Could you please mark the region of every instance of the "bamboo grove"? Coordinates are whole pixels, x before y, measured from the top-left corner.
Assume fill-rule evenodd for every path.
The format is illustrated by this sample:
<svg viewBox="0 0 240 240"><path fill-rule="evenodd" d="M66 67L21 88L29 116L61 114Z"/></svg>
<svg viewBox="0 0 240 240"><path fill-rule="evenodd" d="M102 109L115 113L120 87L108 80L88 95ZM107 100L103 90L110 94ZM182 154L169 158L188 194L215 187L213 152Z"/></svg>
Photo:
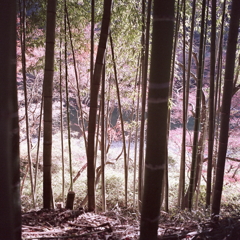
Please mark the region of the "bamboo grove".
<svg viewBox="0 0 240 240"><path fill-rule="evenodd" d="M239 139L240 93L240 38L239 34L240 4L239 0L119 0L115 1L109 0L58 0L19 0L0 3L1 32L0 43L1 74L0 81L0 133L1 137L0 190L5 197L0 199L0 235L0 239L21 239L20 200L33 208L40 207L50 209L55 207L56 202L62 202L67 209L82 206L89 211L106 211L116 205L141 212L140 239L156 239L160 209L171 212L172 208L192 211L198 209L208 213L216 223L219 217L227 165L233 172L233 178L237 179L239 147L235 140ZM122 184L119 188L119 196L110 200L111 182L108 178L108 170L112 175L112 179L118 179L116 171L120 172ZM171 160L177 165L176 185L172 187L171 176ZM116 157L110 158L110 151L119 145ZM7 226L10 235L1 230ZM11 24L5 25L7 19Z"/></svg>

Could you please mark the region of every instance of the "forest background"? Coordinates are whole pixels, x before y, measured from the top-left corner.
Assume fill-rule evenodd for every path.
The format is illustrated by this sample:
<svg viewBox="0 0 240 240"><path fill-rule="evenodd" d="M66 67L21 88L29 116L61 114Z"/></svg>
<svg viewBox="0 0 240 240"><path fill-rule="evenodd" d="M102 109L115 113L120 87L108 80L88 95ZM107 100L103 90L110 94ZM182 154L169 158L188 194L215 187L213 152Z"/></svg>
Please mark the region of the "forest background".
<svg viewBox="0 0 240 240"><path fill-rule="evenodd" d="M33 208L52 207L58 202L66 203L67 193L69 198L75 197L74 206L85 206L88 200L88 210L104 211L117 207L126 208L130 211L141 210L143 190L146 134L148 117L148 85L151 49L152 23L151 2L133 0L117 1L112 4L107 1L58 1L56 8L47 11L47 1L23 1L18 2L17 27L17 75L18 107L20 134L20 169L22 210L26 211ZM179 1L175 2L175 22L170 75L167 126L168 130L162 141L167 141L168 149L164 154L165 162L164 181L160 185L164 186L161 195L162 208L166 211L175 207L183 209L207 209L211 214L212 193L218 171L220 133L222 126L221 110L224 104L223 97L226 75L226 61L232 5L232 1ZM230 206L238 209L239 190L239 138L240 90L239 73L240 68L239 27L234 27L237 38L233 66L233 73L227 151L221 166L224 176L224 185L222 193L222 206ZM97 110L94 126L93 162L86 157L90 148L88 144L89 140L91 107ZM56 24L52 40L45 43L48 36L46 29L46 13L50 14L56 10ZM42 116L51 109L52 113L52 129L50 142L43 138L47 120ZM53 41L55 45L53 69L47 69L46 46ZM48 108L43 102L48 98L43 91L43 86L52 88L52 107ZM94 73L98 67L98 50L104 48L104 64L100 61L101 69L100 74ZM52 149L50 162L47 161L46 144ZM47 83L47 71L54 72L53 81ZM94 80L99 90L99 94L93 94ZM100 37L107 33L108 37L104 44ZM91 105L93 95L97 97L95 106Z"/></svg>

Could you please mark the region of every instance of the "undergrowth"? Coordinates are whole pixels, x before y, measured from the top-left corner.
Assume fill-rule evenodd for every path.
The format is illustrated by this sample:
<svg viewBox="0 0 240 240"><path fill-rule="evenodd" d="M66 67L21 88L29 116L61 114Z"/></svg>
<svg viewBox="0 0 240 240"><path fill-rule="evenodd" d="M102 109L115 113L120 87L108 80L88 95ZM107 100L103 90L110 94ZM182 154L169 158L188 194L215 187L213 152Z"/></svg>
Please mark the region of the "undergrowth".
<svg viewBox="0 0 240 240"><path fill-rule="evenodd" d="M107 211L118 208L131 212L138 215L137 193L138 181L138 165L136 170L135 193L135 197L133 187L134 185L134 156L133 151L134 147L132 146L130 153L129 169L128 174L128 203L125 207L125 195L124 160L122 154L119 159L118 157L122 150L122 144L119 142L114 142L111 147L105 159L110 163L105 165L106 203ZM62 202L65 207L66 196L70 186L70 180L68 150L68 138L64 139L64 189L64 200L62 197L62 163L60 139L60 133L53 135L52 170L52 186L54 202ZM177 217L177 195L179 183L179 155L173 151L169 151L169 213ZM222 198L222 208L229 212L239 210L238 203L240 199L239 191L235 191L239 188L239 182L227 182L224 186ZM79 171L87 162L85 146L83 139L71 138L73 179ZM82 205L83 201L86 197L87 189L87 169L85 168L77 179L73 185L73 189L75 196L74 208L86 207L86 203ZM42 209L43 197L42 192L43 188L42 145L40 147L37 181L35 199L35 209ZM23 212L33 209L33 203L31 195L31 186L28 172L25 180L21 194L22 208ZM198 208L193 215L196 217L198 214L200 218L209 217L208 212L204 210L205 202L205 197L206 185L203 177L200 188L198 202ZM20 146L21 154L21 185L27 169L27 158L26 143L22 142ZM101 176L99 182L96 187L96 211L102 211L102 193ZM37 150L34 146L31 154L33 165L33 172L35 176L36 164L36 154ZM99 149L96 167L100 167L100 159L101 153ZM165 210L163 201L162 210Z"/></svg>

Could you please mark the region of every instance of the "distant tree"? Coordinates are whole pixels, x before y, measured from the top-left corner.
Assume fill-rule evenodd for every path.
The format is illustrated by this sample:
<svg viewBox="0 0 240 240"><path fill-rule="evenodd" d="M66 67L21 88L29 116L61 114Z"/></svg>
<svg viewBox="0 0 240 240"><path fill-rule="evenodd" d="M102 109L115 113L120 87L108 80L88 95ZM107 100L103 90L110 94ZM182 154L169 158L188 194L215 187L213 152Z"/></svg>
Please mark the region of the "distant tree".
<svg viewBox="0 0 240 240"><path fill-rule="evenodd" d="M155 0L153 3L153 21L152 44L151 62L150 71L148 107L147 140L145 170L145 176L142 207L140 229L140 240L153 240L157 239L158 222L160 214L160 200L163 193L163 185L165 164L166 160L167 138L167 134L168 104L170 75L172 56L173 35L174 25L174 0Z"/></svg>
<svg viewBox="0 0 240 240"><path fill-rule="evenodd" d="M236 48L239 30L240 10L239 12L240 6L240 0L233 0L231 8L231 16L229 29L226 60L225 72L223 93L222 102L221 117L220 134L218 150L218 154L216 172L216 177L213 194L212 211L213 220L218 221L219 217L220 208L222 192L224 177L224 173L226 157L228 143L229 125L230 111L233 89L234 78L234 74L236 55Z"/></svg>
<svg viewBox="0 0 240 240"><path fill-rule="evenodd" d="M51 175L52 153L52 98L53 84L54 62L54 56L55 34L56 8L56 0L48 0L47 11L47 20L46 39L45 62L44 81L43 85L44 99L44 125L43 160L43 204L44 208L51 208L52 198L52 188Z"/></svg>
<svg viewBox="0 0 240 240"><path fill-rule="evenodd" d="M0 106L0 156L0 207L0 239L17 240L21 240L21 217L20 196L19 192L20 187L19 156L19 140L18 117L18 111L16 81L16 1L0 1L0 29L1 33L0 40Z"/></svg>

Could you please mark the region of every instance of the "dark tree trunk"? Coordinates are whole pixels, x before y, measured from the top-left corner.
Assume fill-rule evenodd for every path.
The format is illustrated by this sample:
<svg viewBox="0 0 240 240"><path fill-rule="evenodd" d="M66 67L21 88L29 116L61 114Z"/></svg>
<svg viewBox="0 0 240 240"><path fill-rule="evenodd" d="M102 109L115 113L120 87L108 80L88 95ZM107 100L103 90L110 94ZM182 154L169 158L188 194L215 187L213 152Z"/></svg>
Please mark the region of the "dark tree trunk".
<svg viewBox="0 0 240 240"><path fill-rule="evenodd" d="M174 0L155 0L153 6L153 22L152 45L152 50L150 72L149 92L148 103L148 114L147 137L145 175L143 198L141 218L140 229L140 240L153 240L157 239L158 222L160 213L160 204L161 196L163 193L163 183L166 158L167 138L168 101L169 93L169 87L172 53L174 22Z"/></svg>
<svg viewBox="0 0 240 240"><path fill-rule="evenodd" d="M0 37L0 107L0 157L0 191L1 195L0 200L0 239L13 240L21 240L21 217L20 196L19 192L20 187L19 166L19 139L17 95L16 82L16 1L0 1L0 32L2 33Z"/></svg>
<svg viewBox="0 0 240 240"><path fill-rule="evenodd" d="M45 54L45 61L44 80L44 84L43 88L44 94L44 131L43 154L43 167L44 165L43 174L43 207L48 209L51 207L52 199L52 184L51 180L52 148L52 93L53 85L54 63L54 56L55 34L56 8L56 0L48 0L47 11L46 47Z"/></svg>
<svg viewBox="0 0 240 240"><path fill-rule="evenodd" d="M209 105L209 123L208 144L208 161L207 180L206 201L206 208L209 208L211 199L212 176L212 162L213 156L214 136L214 120L215 122L214 113L214 104L215 84L215 55L216 27L216 0L212 0L212 17L211 38L211 58L210 79L210 84Z"/></svg>
<svg viewBox="0 0 240 240"><path fill-rule="evenodd" d="M138 170L139 168L138 179L138 201L139 211L141 211L142 197L143 187L143 183L144 163L144 155L145 125L145 112L146 106L147 78L144 76L148 69L145 65L145 61L144 60L146 55L145 50L145 9L146 1L142 0L142 31L141 42L142 46L141 53L141 63L142 69L141 67L142 92L141 101L142 105L141 106L141 115L140 130L139 151L139 165ZM151 0L147 3L151 4Z"/></svg>
<svg viewBox="0 0 240 240"><path fill-rule="evenodd" d="M88 187L88 211L95 211L95 140L96 122L98 103L98 97L103 65L106 48L107 41L109 33L110 21L112 1L110 0L104 0L104 11L103 15L101 32L100 37L94 72L93 79L91 83L90 104L89 120L88 129L88 136L87 157L88 167L87 171Z"/></svg>
<svg viewBox="0 0 240 240"><path fill-rule="evenodd" d="M206 0L203 0L202 7L201 29L200 43L199 50L198 72L197 73L197 85L196 104L196 108L194 126L193 148L192 151L192 160L190 176L189 187L188 207L191 211L194 192L194 187L195 183L194 183L196 176L197 172L196 171L197 162L198 148L199 126L200 120L201 104L202 84L203 63L204 40L205 26L205 16L206 4Z"/></svg>
<svg viewBox="0 0 240 240"><path fill-rule="evenodd" d="M233 88L234 71L236 55L236 47L238 35L239 28L240 10L239 12L240 6L240 0L233 0L232 2L230 26L229 30L227 50L226 59L225 76L224 81L224 85L222 101L221 120L220 130L220 134L218 150L218 156L216 172L216 178L213 195L212 211L213 219L218 221L220 209L221 200L223 184L226 155L228 143L229 123L230 111Z"/></svg>
<svg viewBox="0 0 240 240"><path fill-rule="evenodd" d="M182 105L183 113L182 117L183 119L182 137L181 154L180 173L179 182L178 201L178 205L180 208L185 192L185 175L186 155L186 132L187 126L186 99L186 56L185 58L186 46L185 41L186 37L186 33L185 29L186 25L186 19L185 15L186 11L186 2L187 1L183 0L183 27L183 107ZM178 21L180 22L180 16L177 17ZM173 73L172 76L172 80L174 76L174 74ZM178 12L179 10L179 5L178 7ZM170 121L170 116L169 118L169 123ZM177 41L177 37L176 40L174 41ZM180 24L179 22L178 25ZM173 68L174 70L174 65Z"/></svg>

